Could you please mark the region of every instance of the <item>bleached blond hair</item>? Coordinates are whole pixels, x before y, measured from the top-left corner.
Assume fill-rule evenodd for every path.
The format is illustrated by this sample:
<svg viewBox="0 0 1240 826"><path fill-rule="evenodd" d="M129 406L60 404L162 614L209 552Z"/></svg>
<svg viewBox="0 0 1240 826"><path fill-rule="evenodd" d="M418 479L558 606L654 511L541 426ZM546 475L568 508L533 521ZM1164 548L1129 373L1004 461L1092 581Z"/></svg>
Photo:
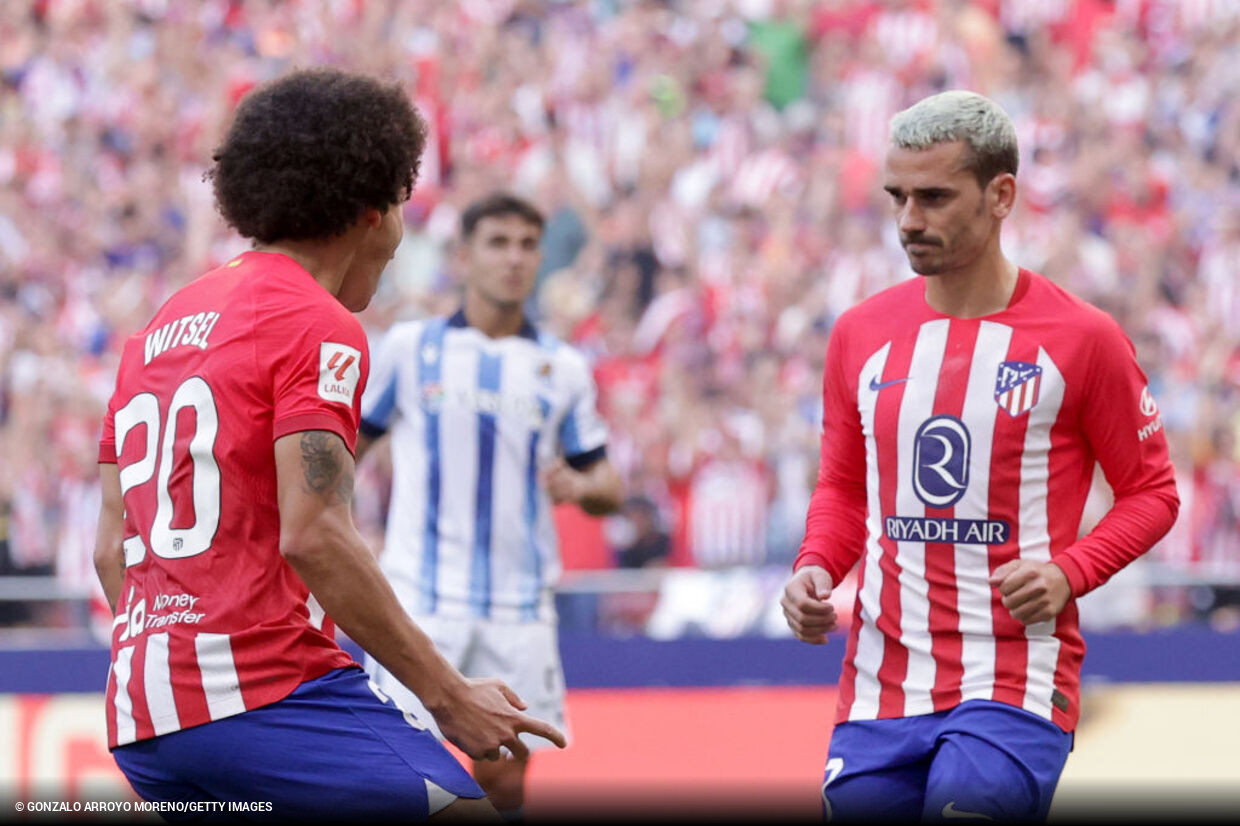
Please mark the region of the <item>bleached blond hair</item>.
<svg viewBox="0 0 1240 826"><path fill-rule="evenodd" d="M890 141L892 146L915 150L925 150L944 143L962 141L970 148L964 167L974 174L980 186L984 187L999 173L1017 174L1019 156L1016 132L1010 117L995 102L979 94L958 89L933 95L894 115L890 121Z"/></svg>

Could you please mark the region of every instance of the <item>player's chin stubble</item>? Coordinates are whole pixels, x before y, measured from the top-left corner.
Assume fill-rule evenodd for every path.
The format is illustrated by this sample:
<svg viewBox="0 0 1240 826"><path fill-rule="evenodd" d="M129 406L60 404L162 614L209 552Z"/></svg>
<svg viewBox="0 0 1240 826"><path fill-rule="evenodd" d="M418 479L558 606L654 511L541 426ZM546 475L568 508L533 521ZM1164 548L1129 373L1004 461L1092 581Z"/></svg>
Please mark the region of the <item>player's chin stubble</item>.
<svg viewBox="0 0 1240 826"><path fill-rule="evenodd" d="M932 259L927 256L918 256L906 250L906 255L914 272L923 276L930 276L942 274L946 269L940 256Z"/></svg>

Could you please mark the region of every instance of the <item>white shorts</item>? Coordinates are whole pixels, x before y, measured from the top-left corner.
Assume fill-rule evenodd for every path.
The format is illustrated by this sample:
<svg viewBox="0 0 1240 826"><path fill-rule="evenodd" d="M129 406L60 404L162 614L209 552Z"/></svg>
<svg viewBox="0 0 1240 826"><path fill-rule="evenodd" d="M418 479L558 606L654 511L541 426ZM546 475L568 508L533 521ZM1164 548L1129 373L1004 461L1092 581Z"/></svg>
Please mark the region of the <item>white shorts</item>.
<svg viewBox="0 0 1240 826"><path fill-rule="evenodd" d="M565 689L556 628L554 622L496 622L484 619L418 615L411 615L416 624L429 636L442 655L467 678L501 678L528 706L525 713L554 725L568 736L564 700ZM416 696L368 654L365 659L365 667L379 687L404 710L411 712L442 740L442 734L433 718ZM536 735L522 734L521 739L531 751L554 746L551 742Z"/></svg>

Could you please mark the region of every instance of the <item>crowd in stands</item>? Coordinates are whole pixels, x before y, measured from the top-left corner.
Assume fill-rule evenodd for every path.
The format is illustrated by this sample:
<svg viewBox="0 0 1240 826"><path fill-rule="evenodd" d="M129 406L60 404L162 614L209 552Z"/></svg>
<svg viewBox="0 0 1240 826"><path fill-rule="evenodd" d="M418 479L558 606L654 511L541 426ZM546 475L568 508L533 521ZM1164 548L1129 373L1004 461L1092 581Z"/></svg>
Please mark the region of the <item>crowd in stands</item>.
<svg viewBox="0 0 1240 826"><path fill-rule="evenodd" d="M121 345L177 287L246 248L216 215L204 171L234 105L253 85L291 68L329 63L402 82L431 125L431 141L414 196L405 208L406 238L363 322L376 338L395 320L451 311L458 302L450 250L462 206L495 188L527 195L548 213L543 266L531 312L592 359L611 436L609 450L633 501L607 528L617 563L714 566L789 562L798 544L816 469L824 344L835 317L870 294L910 276L879 180L889 116L928 93L968 88L997 99L1017 124L1021 147L1019 207L1004 229L1008 254L1113 314L1132 338L1162 410L1184 501L1178 525L1154 553L1160 562L1217 584L1240 581L1240 89L1240 4L1224 0L560 0L200 0L6 0L0 6L0 392L0 574L54 572L67 587L89 587L97 492L95 443ZM378 538L385 476L378 460L364 467L358 494L358 519Z"/></svg>

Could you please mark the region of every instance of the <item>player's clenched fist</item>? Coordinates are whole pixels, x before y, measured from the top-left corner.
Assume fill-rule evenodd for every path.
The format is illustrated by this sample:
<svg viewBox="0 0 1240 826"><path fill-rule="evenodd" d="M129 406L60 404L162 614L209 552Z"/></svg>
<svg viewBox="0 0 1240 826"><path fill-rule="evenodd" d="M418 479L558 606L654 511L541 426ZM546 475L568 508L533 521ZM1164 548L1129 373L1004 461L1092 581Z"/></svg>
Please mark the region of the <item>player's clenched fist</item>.
<svg viewBox="0 0 1240 826"><path fill-rule="evenodd" d="M1061 612L1072 595L1066 575L1058 565L1026 560L1014 560L997 567L988 580L990 585L998 589L1004 606L1014 618L1026 625L1049 621Z"/></svg>
<svg viewBox="0 0 1240 826"><path fill-rule="evenodd" d="M495 760L501 757L501 747L507 748L516 759L523 760L529 757L529 749L519 738L519 733L526 732L547 739L560 748L565 748L566 739L563 733L551 724L522 713L526 706L523 700L501 680L467 678L462 692L454 700L431 711L445 737L472 758L478 760Z"/></svg>
<svg viewBox="0 0 1240 826"><path fill-rule="evenodd" d="M580 502L586 492L586 483L581 474L573 469L561 458L556 458L543 469L543 481L547 492L554 503L559 504Z"/></svg>
<svg viewBox="0 0 1240 826"><path fill-rule="evenodd" d="M826 570L818 566L808 565L797 570L786 584L781 603L788 625L799 640L814 644L824 644L827 640L827 634L837 629L837 617L834 608L828 601L833 589L832 577Z"/></svg>

